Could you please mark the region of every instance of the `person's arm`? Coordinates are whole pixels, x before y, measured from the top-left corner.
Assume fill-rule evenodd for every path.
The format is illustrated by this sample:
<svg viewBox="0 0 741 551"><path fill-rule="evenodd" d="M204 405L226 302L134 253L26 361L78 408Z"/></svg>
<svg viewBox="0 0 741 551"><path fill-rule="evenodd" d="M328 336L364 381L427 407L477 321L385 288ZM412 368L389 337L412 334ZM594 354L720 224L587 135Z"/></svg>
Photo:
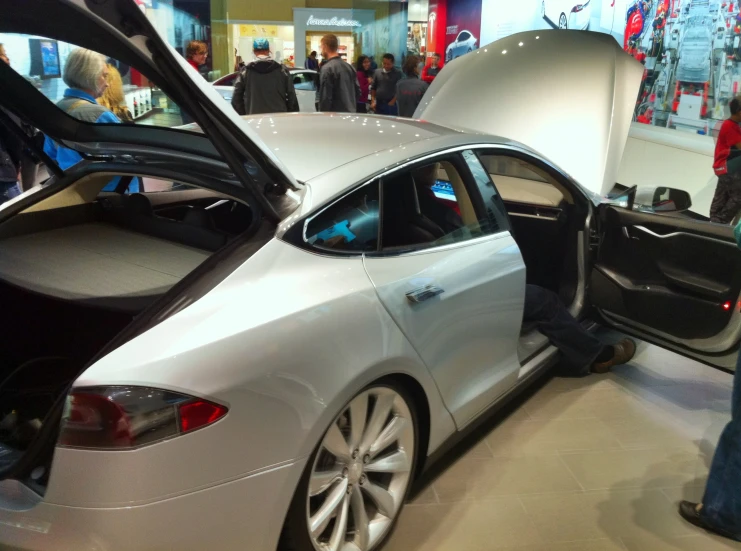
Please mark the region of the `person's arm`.
<svg viewBox="0 0 741 551"><path fill-rule="evenodd" d="M107 123L112 123L114 124L121 123L121 121L113 112L109 111L104 111L98 118L95 122L100 124Z"/></svg>
<svg viewBox="0 0 741 551"><path fill-rule="evenodd" d="M434 77L428 74L428 69L431 65L425 65L422 72L422 76L421 77L423 81L429 84L434 80Z"/></svg>
<svg viewBox="0 0 741 551"><path fill-rule="evenodd" d="M376 92L378 84L378 70L374 74L370 87L371 93L371 108L375 110L376 104Z"/></svg>
<svg viewBox="0 0 741 551"><path fill-rule="evenodd" d="M401 82L401 78L400 77L397 81L397 85L395 89L395 94L393 98L388 102L388 105L392 107L396 105L397 98L397 94L398 86L399 82Z"/></svg>
<svg viewBox="0 0 741 551"><path fill-rule="evenodd" d="M319 108L319 111L332 111L334 93L333 72L325 68L320 74Z"/></svg>
<svg viewBox="0 0 741 551"><path fill-rule="evenodd" d="M245 102L245 94L246 86L245 82L246 78L246 71L241 71L235 84L231 101L232 106L238 114L242 116L246 115Z"/></svg>
<svg viewBox="0 0 741 551"><path fill-rule="evenodd" d="M287 83L287 112L299 112L299 105L292 76L288 70L285 71Z"/></svg>

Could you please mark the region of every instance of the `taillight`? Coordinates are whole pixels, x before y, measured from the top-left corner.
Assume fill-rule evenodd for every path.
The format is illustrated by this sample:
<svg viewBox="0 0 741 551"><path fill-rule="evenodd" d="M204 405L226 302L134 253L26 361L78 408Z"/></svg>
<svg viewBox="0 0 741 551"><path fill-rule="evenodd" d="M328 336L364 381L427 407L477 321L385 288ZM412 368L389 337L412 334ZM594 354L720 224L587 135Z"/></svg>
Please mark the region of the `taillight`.
<svg viewBox="0 0 741 551"><path fill-rule="evenodd" d="M132 449L164 440L208 426L225 416L228 410L225 406L182 394L153 388L129 386L77 388L68 396L62 421L58 446L94 449Z"/></svg>

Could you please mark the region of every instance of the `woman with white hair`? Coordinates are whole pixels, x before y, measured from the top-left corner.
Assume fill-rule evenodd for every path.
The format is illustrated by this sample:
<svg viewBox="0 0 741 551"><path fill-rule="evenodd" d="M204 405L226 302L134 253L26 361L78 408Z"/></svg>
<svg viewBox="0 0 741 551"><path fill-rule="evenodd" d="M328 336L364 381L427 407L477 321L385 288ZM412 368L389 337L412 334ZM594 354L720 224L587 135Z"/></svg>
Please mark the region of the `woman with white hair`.
<svg viewBox="0 0 741 551"><path fill-rule="evenodd" d="M120 123L121 121L107 108L98 104L96 99L101 96L108 86L108 66L106 58L102 55L90 50L79 48L71 51L64 66L63 79L68 88L64 93L63 99L58 102L57 106L71 116L79 120L90 123ZM78 152L58 144L47 137L44 146L44 150L63 170L79 162L82 158ZM102 191L111 191L115 190L121 178L117 176ZM137 192L139 188L138 180L134 179L129 186L130 192Z"/></svg>

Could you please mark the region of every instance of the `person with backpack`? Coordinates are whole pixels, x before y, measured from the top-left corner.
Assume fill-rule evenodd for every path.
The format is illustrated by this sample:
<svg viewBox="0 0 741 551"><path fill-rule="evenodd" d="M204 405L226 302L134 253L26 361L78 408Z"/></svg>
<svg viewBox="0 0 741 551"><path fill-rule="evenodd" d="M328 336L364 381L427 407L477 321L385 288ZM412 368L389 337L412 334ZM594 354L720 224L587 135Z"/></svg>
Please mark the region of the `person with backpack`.
<svg viewBox="0 0 741 551"><path fill-rule="evenodd" d="M64 97L56 104L59 108L72 117L83 122L101 124L120 124L118 117L105 107L95 101L102 95L108 86L108 66L106 58L102 55L93 51L81 48L70 51L63 72L63 79L68 88L64 93ZM64 170L81 161L82 157L78 152L58 144L47 136L44 145L44 152ZM122 177L115 177L102 191L115 191ZM127 187L130 193L139 192L139 179L133 178Z"/></svg>
<svg viewBox="0 0 741 551"><path fill-rule="evenodd" d="M325 112L337 112L354 113L357 109L357 102L361 95L356 70L349 64L343 61L338 52L339 44L337 36L333 34L327 34L321 40L322 56L325 60L319 72L320 80L318 110Z"/></svg>
<svg viewBox="0 0 741 551"><path fill-rule="evenodd" d="M237 78L231 104L240 115L247 115L273 113L298 112L299 106L291 74L287 68L272 59L269 42L266 38L258 38L253 41L253 52L256 59L244 67Z"/></svg>
<svg viewBox="0 0 741 551"><path fill-rule="evenodd" d="M713 170L718 177L718 181L710 209L710 219L712 223L730 224L741 209L741 96L731 99L729 105L731 116L722 123L716 143L714 157Z"/></svg>

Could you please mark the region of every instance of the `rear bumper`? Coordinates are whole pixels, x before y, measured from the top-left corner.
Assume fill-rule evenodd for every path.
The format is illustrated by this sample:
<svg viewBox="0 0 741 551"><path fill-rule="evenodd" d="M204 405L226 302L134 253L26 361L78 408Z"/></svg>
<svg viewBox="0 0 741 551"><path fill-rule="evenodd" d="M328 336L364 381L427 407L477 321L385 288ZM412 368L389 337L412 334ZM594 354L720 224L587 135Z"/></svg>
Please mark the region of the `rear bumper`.
<svg viewBox="0 0 741 551"><path fill-rule="evenodd" d="M17 487L0 485L0 549L18 551L151 551L159 550L200 551L213 548L222 551L275 551L284 519L294 491L293 485L300 476L303 465L298 462L244 478L173 498L141 506L116 508L82 508L54 505L40 501L29 509L23 506L29 500L18 500Z"/></svg>

